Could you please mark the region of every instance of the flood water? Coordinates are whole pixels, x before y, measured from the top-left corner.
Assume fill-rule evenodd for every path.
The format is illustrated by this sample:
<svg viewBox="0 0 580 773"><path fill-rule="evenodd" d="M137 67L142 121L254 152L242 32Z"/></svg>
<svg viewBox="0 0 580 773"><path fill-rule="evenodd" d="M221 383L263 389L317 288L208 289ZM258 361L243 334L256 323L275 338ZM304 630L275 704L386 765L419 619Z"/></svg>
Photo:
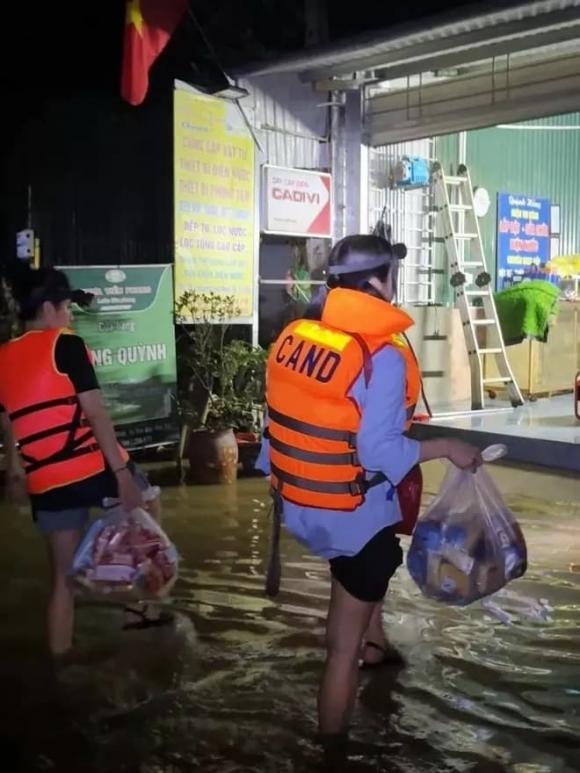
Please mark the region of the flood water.
<svg viewBox="0 0 580 773"><path fill-rule="evenodd" d="M94 771L164 773L198 770L206 772L318 771L321 760L315 734L315 696L323 658L322 637L328 586L327 567L286 536L283 541L284 572L282 592L275 602L263 597L263 572L269 533L267 489L263 480L241 480L235 487L205 488L173 485L164 487L165 526L179 547L184 563L172 603L178 618L173 629L120 633L120 610L86 603L78 608L78 663L54 675L43 658L43 620L47 570L43 547L26 514L0 504L4 548L0 569L0 659L3 756L14 771ZM531 565L526 576L511 587L521 595L546 602L552 610L548 619L530 619L512 598L498 601L514 615L506 625L477 604L467 609L451 609L423 600L404 568L399 571L385 606L385 628L409 660L406 671L365 673L352 731L348 771L567 773L580 769L580 497L573 496L579 481L553 478L534 495L532 472L503 472L508 501L516 512L527 536ZM435 488L438 470L427 485Z"/></svg>

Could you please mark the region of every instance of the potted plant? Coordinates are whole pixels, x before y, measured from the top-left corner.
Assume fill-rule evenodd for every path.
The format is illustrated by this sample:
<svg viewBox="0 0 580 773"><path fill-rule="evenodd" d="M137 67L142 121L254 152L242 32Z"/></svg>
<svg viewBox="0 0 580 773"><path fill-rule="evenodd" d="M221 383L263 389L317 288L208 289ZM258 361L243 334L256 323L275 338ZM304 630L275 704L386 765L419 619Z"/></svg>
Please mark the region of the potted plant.
<svg viewBox="0 0 580 773"><path fill-rule="evenodd" d="M16 304L13 299L7 284L4 280L0 278L0 344L17 335L19 327Z"/></svg>
<svg viewBox="0 0 580 773"><path fill-rule="evenodd" d="M231 341L232 354L237 363L237 367L233 382L232 406L235 413L233 425L238 446L239 459L241 468L246 475L254 474L255 462L259 452L260 444L260 435L263 424L265 400L265 380L267 352L260 347L251 346L246 341Z"/></svg>
<svg viewBox="0 0 580 773"><path fill-rule="evenodd" d="M0 344L5 342L19 333L19 327L16 304L13 299L7 284L1 277L0 280ZM3 441L0 434L0 470L4 469L5 463L3 447ZM0 472L0 476L4 473Z"/></svg>
<svg viewBox="0 0 580 773"><path fill-rule="evenodd" d="M236 480L239 457L235 432L257 432L261 418L261 401L264 390L264 374L265 352L243 341L231 340L231 321L240 314L234 297L188 290L176 301L175 310L181 333L178 340L179 383L180 407L184 429L182 437L182 451L189 459L191 480L203 483L232 482Z"/></svg>

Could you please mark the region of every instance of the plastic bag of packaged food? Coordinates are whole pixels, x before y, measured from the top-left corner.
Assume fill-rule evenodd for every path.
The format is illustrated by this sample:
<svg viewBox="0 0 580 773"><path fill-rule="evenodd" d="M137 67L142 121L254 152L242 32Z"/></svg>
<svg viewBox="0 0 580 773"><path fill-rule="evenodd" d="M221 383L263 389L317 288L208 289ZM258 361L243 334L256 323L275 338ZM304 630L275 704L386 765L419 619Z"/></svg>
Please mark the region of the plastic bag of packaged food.
<svg viewBox="0 0 580 773"><path fill-rule="evenodd" d="M522 576L527 569L527 550L524 537L514 516L505 503L487 471L482 466L475 473L450 467L437 495L417 522L407 558L408 570L425 596L450 604L463 606L495 593L511 581ZM493 446L483 452L484 461L493 461L506 453L506 446Z"/></svg>
<svg viewBox="0 0 580 773"><path fill-rule="evenodd" d="M175 547L158 523L144 510L139 508L127 513L118 506L93 522L81 543L74 558L71 576L74 586L86 593L109 597L113 599L158 599L168 595L178 576L178 555Z"/></svg>

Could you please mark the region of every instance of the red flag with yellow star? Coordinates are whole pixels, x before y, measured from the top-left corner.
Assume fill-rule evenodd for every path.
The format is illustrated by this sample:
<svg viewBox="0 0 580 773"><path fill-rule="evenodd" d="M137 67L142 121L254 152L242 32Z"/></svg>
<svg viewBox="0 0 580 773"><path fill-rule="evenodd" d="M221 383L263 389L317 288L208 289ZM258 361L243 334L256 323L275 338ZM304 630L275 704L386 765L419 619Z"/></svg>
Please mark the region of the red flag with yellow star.
<svg viewBox="0 0 580 773"><path fill-rule="evenodd" d="M121 97L132 105L140 105L145 98L149 83L149 70L166 45L182 18L187 8L187 0L128 0L126 8L126 17L121 84Z"/></svg>

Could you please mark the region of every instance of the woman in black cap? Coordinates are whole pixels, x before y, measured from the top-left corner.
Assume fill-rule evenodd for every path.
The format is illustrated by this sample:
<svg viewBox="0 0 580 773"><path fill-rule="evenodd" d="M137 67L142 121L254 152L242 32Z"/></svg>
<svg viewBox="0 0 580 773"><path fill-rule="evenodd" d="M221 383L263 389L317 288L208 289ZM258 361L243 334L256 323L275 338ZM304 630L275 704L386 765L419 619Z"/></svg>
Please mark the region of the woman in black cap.
<svg viewBox="0 0 580 773"><path fill-rule="evenodd" d="M0 346L0 423L4 434L8 489L13 498L18 499L29 493L34 521L47 540L52 571L52 586L48 607L48 642L51 653L56 656L65 655L72 646L74 622L74 598L67 579L74 555L88 521L90 508L100 506L104 497L118 497L123 508L128 511L143 505L142 491L149 486L147 479L130 461L127 451L119 444L110 418L105 408L90 355L82 339L71 331L71 300L83 306L91 302L92 295L71 289L66 274L53 268L32 269L26 264L16 264L6 277L18 306L24 334ZM141 628L168 622L169 616L152 616L148 607L138 606L128 610L126 628Z"/></svg>

